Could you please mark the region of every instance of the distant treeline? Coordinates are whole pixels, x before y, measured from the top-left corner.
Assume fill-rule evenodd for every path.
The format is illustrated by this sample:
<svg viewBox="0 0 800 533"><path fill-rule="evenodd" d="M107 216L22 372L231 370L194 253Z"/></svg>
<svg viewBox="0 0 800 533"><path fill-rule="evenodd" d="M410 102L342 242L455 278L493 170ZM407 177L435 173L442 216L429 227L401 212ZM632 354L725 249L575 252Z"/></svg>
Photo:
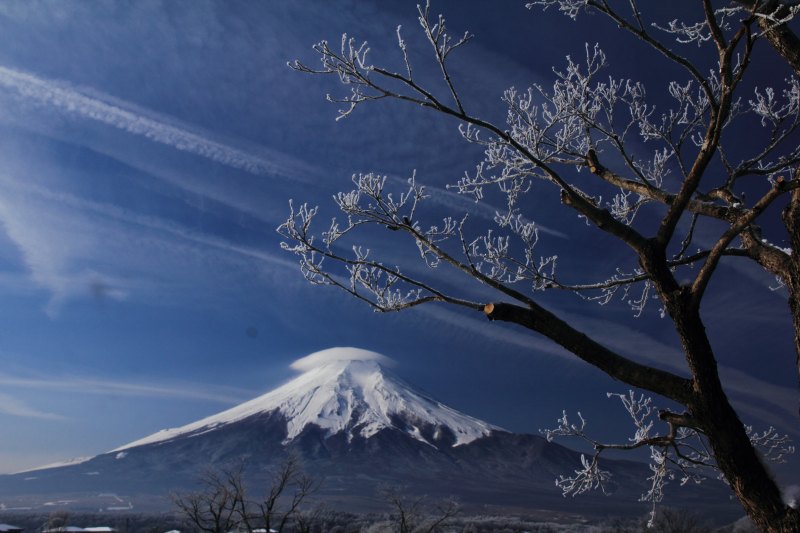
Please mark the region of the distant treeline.
<svg viewBox="0 0 800 533"><path fill-rule="evenodd" d="M601 523L566 524L548 523L518 517L500 516L456 516L430 530L424 523L414 528L413 533L516 533L520 532L543 533L653 533L679 532L684 533L748 532L756 531L743 522L720 528L713 528L699 516L685 511L675 511L666 508L660 512L652 528L646 528L647 517L635 519L610 519ZM0 512L0 522L24 528L24 533L38 533L45 529L71 526L86 527L108 526L115 529L120 533L163 533L174 530L189 533L196 531L178 514L69 513L64 510L48 514L29 514ZM397 521L397 517L390 514L355 514L328 510L320 515L308 530L312 533L394 533L402 531ZM295 529L289 524L286 533L295 533Z"/></svg>
<svg viewBox="0 0 800 533"><path fill-rule="evenodd" d="M0 522L23 528L25 533L38 533L44 530L71 526L84 527L96 527L107 526L115 529L121 533L162 533L172 530L180 530L185 531L182 518L172 513L158 514L85 513L73 513L66 511L57 511L47 514L0 513Z"/></svg>

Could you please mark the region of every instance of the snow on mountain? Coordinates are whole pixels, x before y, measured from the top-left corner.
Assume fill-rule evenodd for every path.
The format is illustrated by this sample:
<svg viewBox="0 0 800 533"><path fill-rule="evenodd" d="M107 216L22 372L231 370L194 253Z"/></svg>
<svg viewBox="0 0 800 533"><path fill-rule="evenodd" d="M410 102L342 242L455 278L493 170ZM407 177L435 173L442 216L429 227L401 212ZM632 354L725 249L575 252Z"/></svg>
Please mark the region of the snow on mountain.
<svg viewBox="0 0 800 533"><path fill-rule="evenodd" d="M62 461L55 462L32 468L30 468L16 472L14 472L18 474L23 473L35 472L36 471L62 467L67 466L72 466L81 464L87 462L95 456L81 456Z"/></svg>
<svg viewBox="0 0 800 533"><path fill-rule="evenodd" d="M397 429L422 442L435 446L423 433L430 434L423 429L434 427L433 440L437 440L445 430L449 430L455 438L454 446L465 444L502 429L454 410L414 389L386 369L393 361L379 353L353 348L331 348L307 356L294 362L292 368L303 372L300 376L280 387L259 397L217 414L178 428L166 429L113 450L117 452L139 446L167 441L184 436L193 436L209 432L260 413L280 412L286 419L288 435L284 443L292 442L311 423L326 431L328 436L347 431L348 440L358 435L367 439L386 427Z"/></svg>

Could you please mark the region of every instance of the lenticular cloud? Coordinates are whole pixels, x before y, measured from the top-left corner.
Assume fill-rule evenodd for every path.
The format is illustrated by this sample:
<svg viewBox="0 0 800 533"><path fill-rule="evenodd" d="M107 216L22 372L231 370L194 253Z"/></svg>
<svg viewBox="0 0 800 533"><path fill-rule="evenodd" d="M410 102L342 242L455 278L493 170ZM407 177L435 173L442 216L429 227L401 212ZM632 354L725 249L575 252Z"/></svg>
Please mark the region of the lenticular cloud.
<svg viewBox="0 0 800 533"><path fill-rule="evenodd" d="M335 347L313 353L295 361L289 366L293 369L302 372L306 372L327 364L340 361L375 361L385 366L394 366L395 362L391 358L375 352L358 348L348 347Z"/></svg>

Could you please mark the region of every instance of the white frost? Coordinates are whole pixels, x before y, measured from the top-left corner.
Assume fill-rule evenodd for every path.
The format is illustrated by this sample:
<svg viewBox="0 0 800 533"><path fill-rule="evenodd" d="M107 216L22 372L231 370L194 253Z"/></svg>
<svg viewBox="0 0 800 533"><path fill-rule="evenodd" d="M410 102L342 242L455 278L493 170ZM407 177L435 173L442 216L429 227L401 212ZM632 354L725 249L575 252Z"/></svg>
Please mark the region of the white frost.
<svg viewBox="0 0 800 533"><path fill-rule="evenodd" d="M419 427L430 424L439 435L445 426L453 432L456 446L468 443L493 431L502 429L454 410L426 396L386 370L381 364L391 363L391 359L377 353L353 348L334 348L312 354L294 362L290 367L305 372L288 383L268 393L230 409L182 427L164 430L111 451L116 452L143 445L167 441L183 435L195 435L217 430L226 425L260 413L279 412L286 417L288 434L286 442L293 440L310 424L319 425L329 436L345 431L349 439L356 435L368 438L382 429L394 427L423 442L434 445L426 440ZM398 415L410 422L411 427L396 427L392 421L393 415Z"/></svg>

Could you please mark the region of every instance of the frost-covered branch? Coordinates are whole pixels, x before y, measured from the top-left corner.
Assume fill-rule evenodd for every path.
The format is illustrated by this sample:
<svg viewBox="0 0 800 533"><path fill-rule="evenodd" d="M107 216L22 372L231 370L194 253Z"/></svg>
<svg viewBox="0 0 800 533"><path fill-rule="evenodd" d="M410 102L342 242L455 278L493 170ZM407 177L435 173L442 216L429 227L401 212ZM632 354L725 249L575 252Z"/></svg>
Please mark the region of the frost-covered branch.
<svg viewBox="0 0 800 533"><path fill-rule="evenodd" d="M357 174L353 178L356 189L337 196L338 207L347 215L347 226L341 226L334 220L320 237L311 229L318 210L303 204L297 210L292 206L289 218L277 229L286 240L281 244L282 248L299 256L302 271L309 281L316 284L333 285L366 302L378 311L395 311L430 302L443 302L483 311L490 320L512 321L530 328L566 347L580 358L613 374L624 381L643 387L679 401L686 401L690 384L685 378L637 363L615 353L574 328L521 292L495 278L505 275L497 270L507 249L504 241L500 244L487 238L488 250L477 244L472 252L463 237L463 225L446 218L443 225L432 225L424 229L420 221L410 219L410 214L420 215L418 205L425 197L424 190L412 176L405 193L396 195L386 191L386 178L371 174ZM428 266L438 270L440 263L466 275L466 279L493 288L504 296L518 300L524 307L503 303L482 305L467 298L449 294L418 276L410 276L398 267L373 258L369 248L353 244L348 252L341 241L357 228L365 231L369 228L382 232L390 231L405 234L413 239ZM536 233L530 225L522 221L513 222L522 240L533 246ZM466 263L456 259L454 250L465 249L469 258ZM517 268L529 268L529 276L534 276L534 269L523 264ZM496 264L491 266L478 265L481 261Z"/></svg>
<svg viewBox="0 0 800 533"><path fill-rule="evenodd" d="M708 2L703 2L706 10L706 16L698 22L688 23L679 19L673 19L666 27L654 22L652 26L667 34L671 35L680 44L694 44L699 47L713 39L719 49L727 46L723 32L729 32L740 24L741 16L747 13L743 6L735 6L719 8L715 10L711 8Z"/></svg>
<svg viewBox="0 0 800 533"><path fill-rule="evenodd" d="M464 115L465 112L457 91L453 83L446 65L447 56L454 50L470 41L473 36L469 32L465 32L460 38L454 40L446 31L445 20L442 14L438 15L436 23L431 24L430 18L430 2L428 0L424 7L418 6L420 24L429 42L432 46L443 76L455 103L459 111Z"/></svg>
<svg viewBox="0 0 800 533"><path fill-rule="evenodd" d="M738 235L778 198L789 191L800 188L800 180L787 181L782 179L775 182L773 186L745 215L741 217L725 231L712 248L704 264L701 268L691 287L693 297L699 301L724 251L733 239Z"/></svg>
<svg viewBox="0 0 800 533"><path fill-rule="evenodd" d="M415 212L417 203L423 198L423 190L417 187L413 177L409 181L409 191L396 198L389 194L382 193L386 178L373 175L356 175L353 182L359 187L347 194L341 193L336 198L337 204L348 217L347 227L340 227L334 218L327 231L318 239L311 231L311 225L319 209L303 204L297 209L291 204L290 215L278 229L279 234L290 240L281 243L282 249L299 255L301 270L306 279L313 284L334 285L369 304L378 311L396 311L433 301L445 302L477 309L483 308L480 304L449 296L423 282L402 273L399 267L391 267L372 259L370 250L353 244L349 257L333 248L337 242L358 227L367 224L378 224L395 231L401 226L408 228L411 224L409 217ZM342 265L346 277L332 273L326 267L326 261ZM434 241L441 236L435 226L424 234ZM362 198L368 198L365 205Z"/></svg>
<svg viewBox="0 0 800 533"><path fill-rule="evenodd" d="M782 464L786 462L786 456L795 453L795 448L788 435L778 433L776 429L771 426L760 433L754 430L752 425L747 425L745 428L754 446L761 451L762 456L765 460L773 463Z"/></svg>
<svg viewBox="0 0 800 533"><path fill-rule="evenodd" d="M696 66L685 57L678 54L662 43L649 33L643 24L639 15L635 16L635 22L630 21L620 13L611 7L606 0L586 0L581 2L586 11L592 10L607 16L619 26L650 46L671 61L685 69L702 87L708 97L712 97L711 88ZM565 10L561 7L577 3L573 0L537 0L526 5L530 9L539 6L548 7L556 4L561 11L569 15L574 19L580 10Z"/></svg>
<svg viewBox="0 0 800 533"><path fill-rule="evenodd" d="M507 109L505 128L467 114L445 62L450 53L472 39L468 32L458 39L448 36L443 17L431 17L429 4L419 8L419 23L432 48L455 106L447 106L414 77L407 47L398 27L397 40L407 72L402 75L374 65L367 60L368 47L344 35L338 52L323 42L316 46L323 68L312 69L297 61L291 66L304 72L335 75L352 93L332 100L348 104L340 112L340 119L353 111L356 106L373 99L390 98L413 102L459 119L463 138L484 147L485 157L472 174L466 174L452 187L481 201L490 187L506 196L506 210L495 218L496 226L480 234L466 237L464 216L452 216L423 233L420 227L369 217L347 227L346 233L368 221L385 224L387 228L411 230L424 263L434 268L447 257L446 262L515 299L525 301L524 291L503 288L525 282L532 291L554 288L603 291L590 299L607 304L618 288L625 287L623 298L639 316L652 295L660 298L664 288L653 284L654 274L645 267L628 275L616 274L602 282L563 283L556 275L557 256L533 251L539 241L537 226L524 211L523 197L532 193L536 179L551 183L561 190L562 204L576 210L589 223L629 244L640 263L650 264L648 242L634 226L640 213L656 202L668 207L657 236L659 245L667 248L685 210L693 214L692 226L674 256L680 258L686 252L699 217L711 217L731 224L730 235L751 234L756 221L753 213L732 190L738 177L761 173L773 178L800 161L800 147L788 153L782 149L798 126L797 82L793 79L779 104L772 88L757 89L747 107L731 95L747 64L752 37L747 31L749 21L735 21L742 7L711 9L704 3L706 19L692 26L678 22L663 30L698 45L712 41L720 51L719 69L705 76L650 35L635 2L632 6L633 23L602 1L547 0L527 5L557 8L573 18L583 9L600 11L691 72L688 81L671 81L666 89L674 104L657 114L641 82L602 76L608 60L599 46L587 46L581 61L568 57L565 68L554 71L555 81L550 89L538 84L523 91L511 88L502 96ZM721 134L737 117L747 113L757 116L764 127L773 128L770 140L758 155L737 164L728 161L721 144ZM719 153L730 175L725 185L711 189L700 187L715 153ZM785 275L762 258L770 253L754 239L744 239L748 254L779 277ZM574 176L587 168L612 189L601 195ZM638 155L631 147L637 136L639 141L658 144L649 157ZM461 244L463 263L444 247L456 234ZM732 64L733 52L743 38L746 42L744 58ZM730 254L728 243L715 249L711 262ZM628 298L628 285L642 282L640 295ZM667 187L676 175L682 179L681 189L674 193ZM320 268L307 268L311 279L332 281L319 275ZM351 198L340 194L336 201L345 211ZM674 272L675 264L663 264L662 275ZM332 225L329 236L337 238L341 229Z"/></svg>
<svg viewBox="0 0 800 533"><path fill-rule="evenodd" d="M468 32L451 38L443 17L431 17L429 4L419 9L419 23L442 77L431 88L410 59L409 46L398 26L396 36L402 66L399 73L368 61L369 47L345 35L336 50L323 41L314 47L323 65L315 70L297 61L290 66L305 73L329 75L341 83L345 93L328 99L341 104L339 119L374 100L395 99L457 119L463 139L482 148L483 160L450 187L481 202L499 197L506 203L489 224L478 225L463 212L429 214L423 207L426 193L413 177L404 191L389 191L390 181L376 174L354 175L354 189L334 197L343 219L330 221L321 232L311 228L318 209L302 205L280 226L284 248L300 257L302 272L313 283L335 285L381 311L404 309L429 302L444 302L483 311L489 320L509 322L542 334L589 364L630 385L672 399L687 408L685 413L656 411L644 397L618 396L637 429L629 443L596 443L584 433L584 423L572 426L565 417L559 433L589 440L596 452L573 474L558 481L567 494L601 487L607 479L597 461L604 450L649 447L652 456L649 488L642 497L656 505L671 480L698 481L703 471L720 465L749 514L763 526L780 522L783 531L800 529L800 516L782 505L779 492L756 452L757 446L774 446L769 454L780 457L788 445L768 435L751 440L723 390L711 341L706 335L699 303L722 259L733 255L755 261L785 284L796 331L800 332L800 266L795 249L800 248L800 83L792 77L781 90L773 78L754 79L761 72L750 68L754 43L765 37L800 73L800 42L786 24L796 15L795 5L745 0L721 5L697 0L697 14L666 22L649 19L635 1L614 3L603 0L537 0L527 7L554 8L573 19L586 11L598 13L679 68L679 76L660 87L645 86L643 81L608 72L608 59L599 45L586 45L585 51L552 71L552 81L504 91L505 122L495 123L478 117L447 67L451 52L472 40ZM548 289L566 290L605 305L618 295L639 317L649 301L660 300L659 314L673 320L691 376L687 378L638 363L608 349L538 303L534 295ZM555 210L532 211L531 197L545 188L556 189L562 206L586 222L586 231L599 233L626 252L609 276L581 269L584 279L567 280L538 223ZM403 236L415 245L421 270L381 257L364 243ZM482 305L473 300L470 282L492 290L498 299ZM711 246L699 244L699 236L714 235ZM691 285L687 270L699 265ZM776 206L785 205L779 220Z"/></svg>
<svg viewBox="0 0 800 533"><path fill-rule="evenodd" d="M632 450L648 446L650 451L648 487L639 500L651 503L651 522L655 516L657 506L664 498L666 485L677 479L680 485L688 483L700 483L709 478L719 478L720 474L701 424L687 413L679 413L656 409L650 397L631 391L626 394L607 393L608 398L618 398L633 424L635 434L625 443L608 443L595 440L586 431L587 422L580 412L576 413L580 422L571 422L566 412L562 412L555 428L540 430L548 441L563 437L576 438L591 445L595 451L590 460L581 454L581 467L571 476L560 475L555 482L565 496L572 496L599 489L605 493L612 476L610 472L600 468L601 454L607 450ZM745 426L745 430L753 446L760 451L764 460L777 463L784 462L786 455L794 453L795 449L788 435L780 434L772 426L760 433L753 430L752 426ZM667 427L659 431L655 429L659 421Z"/></svg>

